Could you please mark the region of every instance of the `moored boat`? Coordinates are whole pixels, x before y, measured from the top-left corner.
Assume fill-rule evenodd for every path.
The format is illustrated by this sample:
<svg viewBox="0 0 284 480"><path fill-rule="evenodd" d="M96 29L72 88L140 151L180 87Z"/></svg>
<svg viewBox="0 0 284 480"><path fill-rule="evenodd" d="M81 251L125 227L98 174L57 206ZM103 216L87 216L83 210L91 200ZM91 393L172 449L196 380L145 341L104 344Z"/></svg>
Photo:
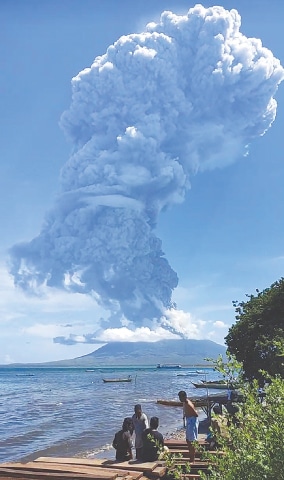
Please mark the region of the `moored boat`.
<svg viewBox="0 0 284 480"><path fill-rule="evenodd" d="M201 378L201 382L203 383L212 384L218 384L227 385L228 383L228 382L222 379L223 380L202 380Z"/></svg>
<svg viewBox="0 0 284 480"><path fill-rule="evenodd" d="M218 382L209 381L211 382L202 381L199 383L190 382L197 388L216 389L220 389L224 390L228 388L226 382Z"/></svg>
<svg viewBox="0 0 284 480"><path fill-rule="evenodd" d="M128 383L132 381L132 378L130 374L128 377L124 378L103 378L103 382L106 383L115 383L128 382Z"/></svg>

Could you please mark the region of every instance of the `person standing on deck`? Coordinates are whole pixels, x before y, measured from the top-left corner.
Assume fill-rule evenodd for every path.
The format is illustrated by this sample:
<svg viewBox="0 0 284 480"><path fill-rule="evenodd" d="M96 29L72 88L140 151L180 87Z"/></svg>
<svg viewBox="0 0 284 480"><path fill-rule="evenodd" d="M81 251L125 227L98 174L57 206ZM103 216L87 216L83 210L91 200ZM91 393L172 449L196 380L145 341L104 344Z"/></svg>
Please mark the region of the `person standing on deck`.
<svg viewBox="0 0 284 480"><path fill-rule="evenodd" d="M142 412L142 408L140 404L136 404L134 408L134 414L132 417L135 433L135 439L136 459L138 460L142 460L143 448L143 443L142 434L145 429L149 427L148 419L145 413Z"/></svg>
<svg viewBox="0 0 284 480"><path fill-rule="evenodd" d="M194 462L195 458L195 448L192 442L197 441L198 437L198 428L199 424L198 413L195 408L193 403L188 399L185 391L180 391L178 394L180 400L183 404L183 418L186 419L186 441L188 446L189 452L189 456L190 462Z"/></svg>

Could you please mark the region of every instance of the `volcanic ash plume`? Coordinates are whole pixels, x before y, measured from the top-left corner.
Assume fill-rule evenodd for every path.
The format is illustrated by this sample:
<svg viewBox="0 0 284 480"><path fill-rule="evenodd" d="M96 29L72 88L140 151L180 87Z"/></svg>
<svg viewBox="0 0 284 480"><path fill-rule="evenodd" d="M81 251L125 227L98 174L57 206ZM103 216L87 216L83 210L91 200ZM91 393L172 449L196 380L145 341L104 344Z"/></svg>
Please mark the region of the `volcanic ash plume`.
<svg viewBox="0 0 284 480"><path fill-rule="evenodd" d="M110 311L111 326L124 324L132 328L157 322L172 305L172 292L179 280L164 256L160 240L154 234L158 214L169 206L183 201L191 174L228 165L246 153L247 145L256 137L264 134L276 117L276 101L272 98L283 78L283 68L270 51L263 47L260 40L245 37L240 31L240 17L236 10L227 11L221 7L204 8L198 4L182 17L168 11L162 13L159 24L149 23L143 33L124 36L108 48L105 54L96 58L92 66L81 71L72 81L72 100L70 108L62 116L61 125L73 145L71 156L61 171L61 191L54 207L48 214L40 234L30 242L15 245L11 250L12 272L16 284L28 291L36 291L40 285L45 284L93 295L100 304Z"/></svg>

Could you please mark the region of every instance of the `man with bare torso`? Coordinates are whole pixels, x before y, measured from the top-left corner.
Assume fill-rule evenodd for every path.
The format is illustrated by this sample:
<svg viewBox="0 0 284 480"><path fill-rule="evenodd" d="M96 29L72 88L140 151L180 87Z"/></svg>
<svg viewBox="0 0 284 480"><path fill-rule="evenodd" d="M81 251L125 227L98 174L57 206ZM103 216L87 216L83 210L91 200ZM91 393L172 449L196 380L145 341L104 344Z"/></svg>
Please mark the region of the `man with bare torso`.
<svg viewBox="0 0 284 480"><path fill-rule="evenodd" d="M180 391L178 394L180 400L183 404L183 418L186 419L186 441L188 446L189 452L189 457L191 462L194 462L195 458L195 445L191 442L197 441L198 435L198 428L199 422L198 417L198 413L195 408L193 403L188 399L185 391Z"/></svg>

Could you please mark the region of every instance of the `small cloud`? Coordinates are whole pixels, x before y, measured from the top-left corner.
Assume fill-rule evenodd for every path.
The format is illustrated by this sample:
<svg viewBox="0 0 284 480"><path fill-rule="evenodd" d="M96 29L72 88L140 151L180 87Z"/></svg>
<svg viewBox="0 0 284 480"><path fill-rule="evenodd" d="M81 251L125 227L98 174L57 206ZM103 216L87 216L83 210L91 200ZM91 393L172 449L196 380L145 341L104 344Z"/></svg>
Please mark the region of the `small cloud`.
<svg viewBox="0 0 284 480"><path fill-rule="evenodd" d="M12 357L8 354L7 353L4 357L4 364L8 364L13 363L13 361Z"/></svg>
<svg viewBox="0 0 284 480"><path fill-rule="evenodd" d="M216 321L213 323L214 327L219 328L227 328L227 325L222 321Z"/></svg>

